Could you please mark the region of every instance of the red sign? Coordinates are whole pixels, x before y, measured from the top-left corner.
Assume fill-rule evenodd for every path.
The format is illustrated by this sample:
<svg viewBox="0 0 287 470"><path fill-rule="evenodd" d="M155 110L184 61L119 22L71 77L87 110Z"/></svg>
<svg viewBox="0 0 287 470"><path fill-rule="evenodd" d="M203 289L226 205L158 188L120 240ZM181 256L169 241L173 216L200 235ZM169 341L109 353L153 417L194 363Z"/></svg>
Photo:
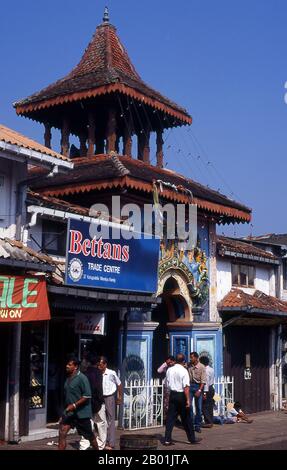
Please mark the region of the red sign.
<svg viewBox="0 0 287 470"><path fill-rule="evenodd" d="M37 321L50 320L50 312L47 295L46 285L46 281L42 278L19 276L12 276L0 275L0 322L14 322Z"/></svg>

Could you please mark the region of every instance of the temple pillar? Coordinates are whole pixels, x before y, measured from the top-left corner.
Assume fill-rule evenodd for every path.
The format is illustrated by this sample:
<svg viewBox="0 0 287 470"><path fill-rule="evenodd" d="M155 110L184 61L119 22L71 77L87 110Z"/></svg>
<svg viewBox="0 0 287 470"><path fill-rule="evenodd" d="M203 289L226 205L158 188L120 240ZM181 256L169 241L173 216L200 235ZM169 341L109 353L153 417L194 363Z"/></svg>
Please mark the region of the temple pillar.
<svg viewBox="0 0 287 470"><path fill-rule="evenodd" d="M117 135L115 143L115 150L118 154L119 152L120 137L121 136Z"/></svg>
<svg viewBox="0 0 287 470"><path fill-rule="evenodd" d="M144 149L145 143L145 137L144 132L142 132L137 135L138 151L138 158L139 160L143 160Z"/></svg>
<svg viewBox="0 0 287 470"><path fill-rule="evenodd" d="M107 129L107 153L112 152L110 151L115 151L116 145L116 118L116 112L114 109L110 109L109 113Z"/></svg>
<svg viewBox="0 0 287 470"><path fill-rule="evenodd" d="M69 155L69 133L70 135L69 127L69 123L67 118L64 118L63 121L62 125L61 140L61 151L62 155L67 156Z"/></svg>
<svg viewBox="0 0 287 470"><path fill-rule="evenodd" d="M51 137L52 139L51 130L51 125L49 123L45 123L44 143L44 144L47 148L51 149Z"/></svg>
<svg viewBox="0 0 287 470"><path fill-rule="evenodd" d="M96 129L95 122L95 118L93 114L89 112L88 136L88 150L87 155L90 156L94 155L95 153L95 127Z"/></svg>
<svg viewBox="0 0 287 470"><path fill-rule="evenodd" d="M138 159L144 161L145 163L149 163L150 151L149 142L150 136L150 132L146 130L138 134Z"/></svg>
<svg viewBox="0 0 287 470"><path fill-rule="evenodd" d="M86 147L87 136L85 132L82 132L79 137L80 145L80 155L82 156L86 156L87 154L87 145Z"/></svg>
<svg viewBox="0 0 287 470"><path fill-rule="evenodd" d="M129 118L127 122L124 130L123 143L123 155L125 155L131 157L132 155L132 130L131 119Z"/></svg>
<svg viewBox="0 0 287 470"><path fill-rule="evenodd" d="M146 131L144 134L144 140L143 157L143 161L146 163L150 163L150 148L149 144L150 140L150 131Z"/></svg>
<svg viewBox="0 0 287 470"><path fill-rule="evenodd" d="M104 136L102 135L97 135L96 138L96 154L104 154L105 152L105 147Z"/></svg>
<svg viewBox="0 0 287 470"><path fill-rule="evenodd" d="M161 130L157 130L156 135L156 147L157 145L156 153L157 167L162 168L163 166L163 131Z"/></svg>

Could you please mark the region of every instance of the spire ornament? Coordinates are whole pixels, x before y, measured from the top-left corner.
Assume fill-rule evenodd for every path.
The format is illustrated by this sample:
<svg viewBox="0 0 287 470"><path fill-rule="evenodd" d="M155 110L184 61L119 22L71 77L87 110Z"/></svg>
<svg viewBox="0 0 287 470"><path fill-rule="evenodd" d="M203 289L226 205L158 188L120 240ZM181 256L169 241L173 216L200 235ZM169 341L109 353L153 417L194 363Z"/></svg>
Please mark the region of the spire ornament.
<svg viewBox="0 0 287 470"><path fill-rule="evenodd" d="M109 24L109 11L107 6L106 6L104 11L103 22L105 24Z"/></svg>

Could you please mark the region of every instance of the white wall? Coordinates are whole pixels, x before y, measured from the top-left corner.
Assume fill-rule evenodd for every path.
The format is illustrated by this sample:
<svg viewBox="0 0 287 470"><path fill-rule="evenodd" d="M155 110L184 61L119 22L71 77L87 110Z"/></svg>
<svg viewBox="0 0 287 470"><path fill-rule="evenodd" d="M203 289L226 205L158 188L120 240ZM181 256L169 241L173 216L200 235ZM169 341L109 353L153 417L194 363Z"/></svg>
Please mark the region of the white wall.
<svg viewBox="0 0 287 470"><path fill-rule="evenodd" d="M259 290L263 292L268 295L272 295L275 295L274 289L275 287L274 285L272 290L271 286L271 278L270 274L271 268L257 267L256 268L255 289ZM271 294L271 290L272 291L274 292Z"/></svg>
<svg viewBox="0 0 287 470"><path fill-rule="evenodd" d="M259 290L263 292L267 295L275 296L275 276L274 269L271 267L255 266L256 271L254 283L254 288L239 288L248 294L252 295L255 290ZM231 267L232 261L223 259L217 257L217 302L221 301L228 293L232 288L238 286L232 286L232 278Z"/></svg>
<svg viewBox="0 0 287 470"><path fill-rule="evenodd" d="M216 227L215 223L210 222L209 225L209 270L210 292L209 301L210 313L209 320L215 322L220 321L220 320L217 308L217 270L216 247Z"/></svg>
<svg viewBox="0 0 287 470"><path fill-rule="evenodd" d="M27 171L25 163L16 162L12 160L0 157L0 177L3 177L4 182L4 186L1 191L0 210L0 236L11 238L15 238L16 230L16 218L17 188L18 183L26 179L27 177Z"/></svg>
<svg viewBox="0 0 287 470"><path fill-rule="evenodd" d="M222 300L228 293L231 289L232 285L231 265L230 261L222 259L218 257L217 258L217 300L218 302Z"/></svg>

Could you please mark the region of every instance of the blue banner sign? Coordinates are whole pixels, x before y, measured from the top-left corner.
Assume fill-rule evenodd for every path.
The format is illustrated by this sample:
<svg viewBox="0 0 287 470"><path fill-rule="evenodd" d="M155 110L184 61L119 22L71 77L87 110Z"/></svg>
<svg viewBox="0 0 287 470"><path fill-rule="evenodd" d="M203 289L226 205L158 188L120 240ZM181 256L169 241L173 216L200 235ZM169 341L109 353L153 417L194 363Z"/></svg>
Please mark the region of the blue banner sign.
<svg viewBox="0 0 287 470"><path fill-rule="evenodd" d="M126 240L121 230L116 229L117 236L115 238L115 230L107 227L108 236L93 236L102 225L96 224L70 219L68 225L68 230L66 256L66 285L139 292L146 293L153 293L157 292L159 249L160 240L156 238L144 238L142 234L129 233L132 238Z"/></svg>

